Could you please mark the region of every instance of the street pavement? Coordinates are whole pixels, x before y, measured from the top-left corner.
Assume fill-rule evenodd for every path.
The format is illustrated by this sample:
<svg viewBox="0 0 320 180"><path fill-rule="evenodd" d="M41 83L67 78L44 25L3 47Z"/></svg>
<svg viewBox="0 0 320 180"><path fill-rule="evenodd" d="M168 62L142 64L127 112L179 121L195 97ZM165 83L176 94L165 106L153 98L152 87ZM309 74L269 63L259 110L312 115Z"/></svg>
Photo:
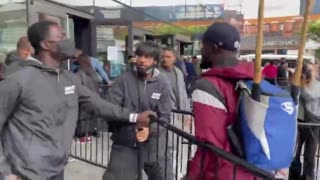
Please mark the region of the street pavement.
<svg viewBox="0 0 320 180"><path fill-rule="evenodd" d="M84 162L80 160L75 160L73 161L68 163L68 164L65 169L65 180L101 180L104 172L104 169L101 168Z"/></svg>

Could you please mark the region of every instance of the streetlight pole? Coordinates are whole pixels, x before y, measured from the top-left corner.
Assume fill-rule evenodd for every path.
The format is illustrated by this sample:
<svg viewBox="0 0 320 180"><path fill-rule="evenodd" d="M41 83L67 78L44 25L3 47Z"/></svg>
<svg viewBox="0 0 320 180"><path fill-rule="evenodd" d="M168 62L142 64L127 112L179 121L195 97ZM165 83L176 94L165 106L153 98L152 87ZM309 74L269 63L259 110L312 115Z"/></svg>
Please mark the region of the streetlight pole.
<svg viewBox="0 0 320 180"><path fill-rule="evenodd" d="M185 0L185 20L187 17L187 0Z"/></svg>

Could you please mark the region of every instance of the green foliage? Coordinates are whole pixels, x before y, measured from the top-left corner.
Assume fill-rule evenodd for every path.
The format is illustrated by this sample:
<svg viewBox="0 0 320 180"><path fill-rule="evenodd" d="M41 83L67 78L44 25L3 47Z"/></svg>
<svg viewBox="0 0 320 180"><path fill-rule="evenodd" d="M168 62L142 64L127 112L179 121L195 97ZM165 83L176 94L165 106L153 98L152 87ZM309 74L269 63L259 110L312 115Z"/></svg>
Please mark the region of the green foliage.
<svg viewBox="0 0 320 180"><path fill-rule="evenodd" d="M316 21L311 22L309 26L309 34L311 39L317 41L319 41L320 43L320 20L316 20Z"/></svg>
<svg viewBox="0 0 320 180"><path fill-rule="evenodd" d="M182 34L190 36L195 35L193 34L203 33L206 31L207 27L208 26L196 26L180 27L180 28L175 26L165 25L157 25L159 26L155 26L149 29L154 32L158 35L175 34Z"/></svg>

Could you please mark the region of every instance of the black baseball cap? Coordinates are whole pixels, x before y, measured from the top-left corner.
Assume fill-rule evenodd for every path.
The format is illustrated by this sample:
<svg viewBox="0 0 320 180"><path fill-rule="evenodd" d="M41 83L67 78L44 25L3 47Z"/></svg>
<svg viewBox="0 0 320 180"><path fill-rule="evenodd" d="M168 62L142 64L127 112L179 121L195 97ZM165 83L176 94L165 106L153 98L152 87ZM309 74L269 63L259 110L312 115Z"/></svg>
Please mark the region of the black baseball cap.
<svg viewBox="0 0 320 180"><path fill-rule="evenodd" d="M230 24L225 22L217 22L209 26L209 27L203 36L203 41L211 44L218 47L218 48L230 51L232 51L236 52L240 47L240 34L236 28Z"/></svg>

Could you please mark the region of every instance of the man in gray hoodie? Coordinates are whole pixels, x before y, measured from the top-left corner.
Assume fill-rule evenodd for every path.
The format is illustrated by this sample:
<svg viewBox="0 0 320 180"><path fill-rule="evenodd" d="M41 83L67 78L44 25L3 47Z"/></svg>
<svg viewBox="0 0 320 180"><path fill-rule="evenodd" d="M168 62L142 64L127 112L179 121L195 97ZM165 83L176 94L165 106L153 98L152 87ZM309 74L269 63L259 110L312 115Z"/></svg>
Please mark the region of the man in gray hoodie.
<svg viewBox="0 0 320 180"><path fill-rule="evenodd" d="M108 120L126 123L137 123L138 127L148 126L149 117L153 112L146 112L139 114L131 114L130 110L114 105L103 100L82 85L79 79L74 74L59 67L63 61L73 56L75 49L73 42L65 38L65 34L60 26L54 22L46 21L41 21L31 26L28 30L28 37L35 50L35 56L38 61L24 61L21 65L24 67L11 74L4 80L0 82L0 131L1 135L0 144L0 171L2 175L7 176L11 174L17 175L23 180L63 180L63 173L65 165L67 162L78 118L78 111L80 106L87 110Z"/></svg>
<svg viewBox="0 0 320 180"><path fill-rule="evenodd" d="M137 57L136 63L132 70L121 75L115 82L111 88L107 98L112 102L136 112L142 112L148 110L155 111L161 120L169 121L171 111L170 90L163 76L162 77L156 67L160 59L161 49L154 43L148 42L140 44L137 48L135 53ZM114 124L112 139L114 142L112 146L111 157L108 167L103 179L106 180L133 180L141 169L138 169L138 151L136 135L136 127L129 124L125 125L121 124L117 126ZM161 127L156 124L152 124L150 128L146 128L137 134L139 138L140 134L146 134L150 133L146 141L140 145L143 156L140 160L146 173L151 180L158 180L173 179L172 170L172 166L165 167L165 162L169 162L165 155L166 149L166 129Z"/></svg>
<svg viewBox="0 0 320 180"><path fill-rule="evenodd" d="M171 99L173 106L174 109L182 110L186 111L190 111L190 101L187 95L185 82L184 80L184 76L181 70L175 66L176 60L176 56L173 50L169 48L164 48L162 54L162 60L161 65L159 68L160 71L167 81L171 90Z"/></svg>
<svg viewBox="0 0 320 180"><path fill-rule="evenodd" d="M320 83L317 79L318 73L318 65L308 62L304 62L302 71L301 86L302 86L301 90L299 106L298 117L298 121L301 123L310 123L314 125L299 125L299 132L298 141L297 143L298 147L296 153L295 158L292 165L290 175L295 179L307 180L311 180L315 179L315 175L314 171L315 165L315 158L317 150L317 146L319 142L320 128L320 92L319 94L320 87ZM301 151L304 150L303 156L303 168L300 167ZM300 173L302 169L303 173ZM298 178L301 174L302 176Z"/></svg>

